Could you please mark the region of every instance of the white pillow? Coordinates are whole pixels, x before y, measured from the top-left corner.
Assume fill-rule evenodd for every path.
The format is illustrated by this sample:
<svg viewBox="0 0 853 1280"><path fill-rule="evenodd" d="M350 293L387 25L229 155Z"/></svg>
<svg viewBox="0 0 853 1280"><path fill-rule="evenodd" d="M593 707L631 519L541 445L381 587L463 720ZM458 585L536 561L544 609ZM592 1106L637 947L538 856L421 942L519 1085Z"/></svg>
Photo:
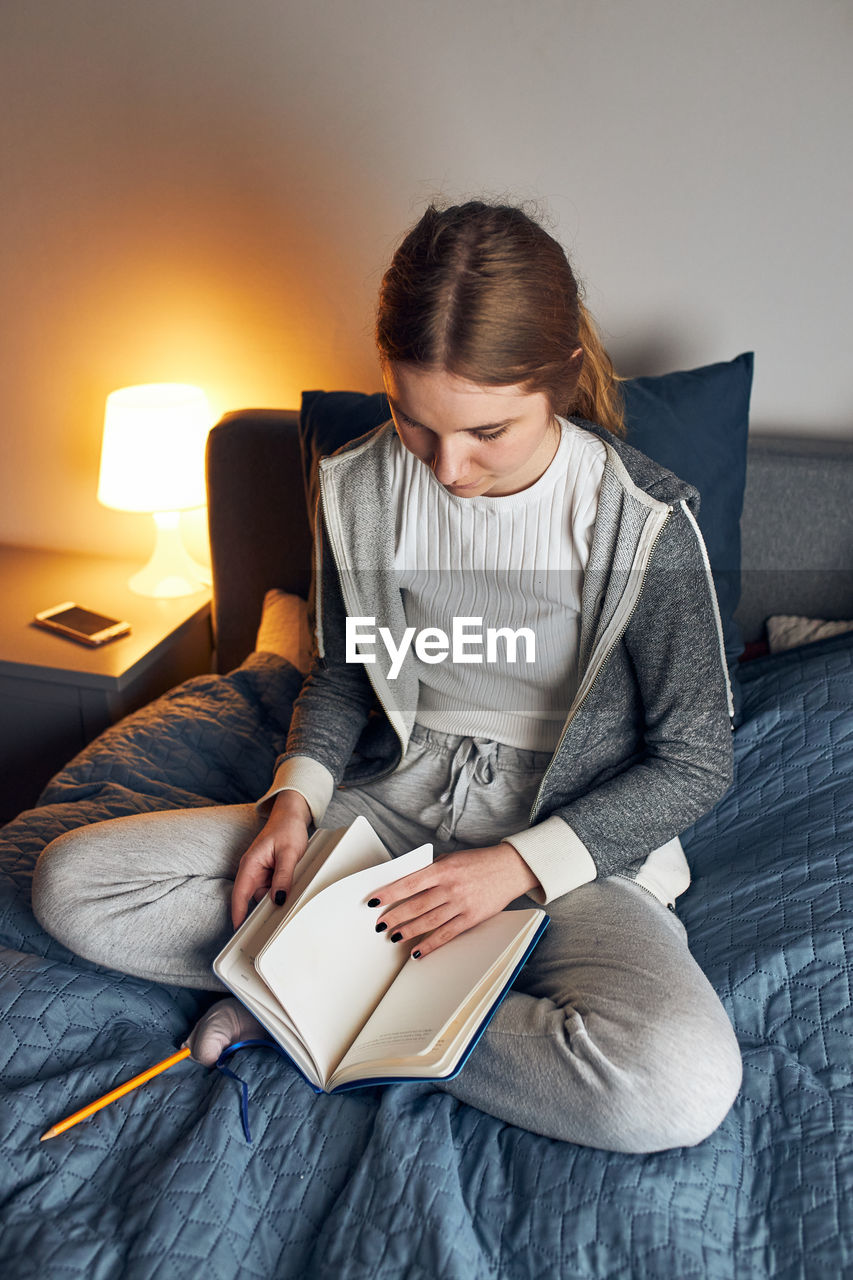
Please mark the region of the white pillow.
<svg viewBox="0 0 853 1280"><path fill-rule="evenodd" d="M286 593L278 589L271 589L265 593L262 616L255 643L255 652L271 652L286 659L304 675L311 668L312 639L308 622L307 602L299 596Z"/></svg>
<svg viewBox="0 0 853 1280"><path fill-rule="evenodd" d="M769 651L773 653L778 652L847 632L853 631L853 620L830 621L790 615L775 615L768 618L766 625Z"/></svg>

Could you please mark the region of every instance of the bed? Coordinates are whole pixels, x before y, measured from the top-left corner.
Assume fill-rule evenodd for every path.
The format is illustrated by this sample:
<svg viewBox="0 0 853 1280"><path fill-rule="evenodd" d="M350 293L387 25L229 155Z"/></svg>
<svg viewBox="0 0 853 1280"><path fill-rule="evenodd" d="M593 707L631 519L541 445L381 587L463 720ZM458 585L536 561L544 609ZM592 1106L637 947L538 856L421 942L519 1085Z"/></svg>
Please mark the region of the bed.
<svg viewBox="0 0 853 1280"><path fill-rule="evenodd" d="M37 1141L48 1126L177 1047L208 996L117 975L73 956L41 931L30 910L29 884L39 850L62 831L100 818L151 809L246 801L263 793L302 677L287 656L253 649L267 590L308 595L310 538L304 490L312 484L306 431L317 403L308 396L300 414L274 410L231 413L211 433L208 462L218 671L189 681L104 733L50 781L38 803L0 831L0 1092L3 1275L10 1277L300 1277L471 1280L482 1277L840 1277L853 1266L853 1022L850 974L853 936L853 632L737 663L736 784L717 806L683 835L695 881L678 906L692 946L733 1019L744 1057L744 1084L721 1129L699 1146L642 1157L607 1153L555 1142L500 1123L425 1085L395 1086L318 1099L286 1061L266 1049L241 1049L229 1063L248 1089L252 1142L242 1132L239 1085L221 1072L185 1062L51 1143ZM760 651L769 614L853 620L853 534L848 496L853 486L853 444L769 436L745 437L742 554L714 568L739 577L737 623L748 655Z"/></svg>

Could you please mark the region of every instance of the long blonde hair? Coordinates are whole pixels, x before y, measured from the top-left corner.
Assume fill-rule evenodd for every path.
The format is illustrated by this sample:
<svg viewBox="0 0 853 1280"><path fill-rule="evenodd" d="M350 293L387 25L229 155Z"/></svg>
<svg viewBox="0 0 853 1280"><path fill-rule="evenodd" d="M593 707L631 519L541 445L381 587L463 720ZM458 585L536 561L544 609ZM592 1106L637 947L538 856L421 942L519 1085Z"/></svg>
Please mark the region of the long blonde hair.
<svg viewBox="0 0 853 1280"><path fill-rule="evenodd" d="M544 392L554 414L580 416L621 436L625 433L622 395L612 362L579 295L579 288L563 248L535 221L518 207L473 201L441 210L431 204L399 246L381 283L375 333L381 360L449 371L480 385L520 385L529 393Z"/></svg>

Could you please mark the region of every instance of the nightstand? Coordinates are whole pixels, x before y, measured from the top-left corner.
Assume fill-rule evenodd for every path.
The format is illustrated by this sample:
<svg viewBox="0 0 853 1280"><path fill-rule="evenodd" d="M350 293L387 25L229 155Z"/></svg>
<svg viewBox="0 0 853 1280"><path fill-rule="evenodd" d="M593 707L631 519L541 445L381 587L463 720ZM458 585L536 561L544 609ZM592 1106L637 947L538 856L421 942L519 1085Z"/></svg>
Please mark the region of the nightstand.
<svg viewBox="0 0 853 1280"><path fill-rule="evenodd" d="M139 568L138 562L88 555L0 545L0 771L0 821L4 822L33 803L49 778L104 728L189 677L210 671L212 655L209 590L176 599L158 600L133 594L127 584L129 576ZM131 623L131 634L93 649L30 625L34 613L67 600Z"/></svg>

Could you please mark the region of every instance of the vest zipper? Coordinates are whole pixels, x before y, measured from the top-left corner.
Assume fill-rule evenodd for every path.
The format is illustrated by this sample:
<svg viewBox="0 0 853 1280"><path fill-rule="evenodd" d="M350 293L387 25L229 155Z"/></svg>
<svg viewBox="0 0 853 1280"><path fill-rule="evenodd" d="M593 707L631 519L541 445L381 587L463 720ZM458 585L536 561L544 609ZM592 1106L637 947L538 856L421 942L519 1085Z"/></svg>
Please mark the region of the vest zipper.
<svg viewBox="0 0 853 1280"><path fill-rule="evenodd" d="M318 488L318 496L315 511L314 531L315 531L314 541L315 631L319 657L325 660L325 651L322 612L322 527L320 523L322 500L322 495Z"/></svg>
<svg viewBox="0 0 853 1280"><path fill-rule="evenodd" d="M654 550L673 509L670 505L665 516L655 534L651 544L636 594L627 616L605 651L597 663L597 667L582 696L570 709L551 759L540 782L528 819L532 825L536 813L545 784L559 752L571 723L586 701L610 655L623 636L632 618L640 599L645 579ZM587 669L593 665L592 658Z"/></svg>
<svg viewBox="0 0 853 1280"><path fill-rule="evenodd" d="M659 904L667 908L672 913L677 915L676 908L674 902L666 902L645 885L636 879L623 873L612 873L608 878L618 878L635 885L654 899Z"/></svg>
<svg viewBox="0 0 853 1280"><path fill-rule="evenodd" d="M319 485L318 504L318 515L322 512L324 526L327 532L333 554L332 558L337 574L344 606L348 616L360 616L357 610L351 612L350 607L352 602L347 599L346 585L338 564L340 548L336 557L333 536L336 541L337 529L333 533L332 524L327 517L328 513L323 497L322 478ZM398 717L392 713L373 677L370 664L364 664L369 679L379 703L389 722L394 729L401 746L401 760L405 750L405 744L398 723ZM321 579L319 575L322 568L322 555L318 552L317 563L317 584L315 592L315 611L318 622L318 650L322 642L322 616L320 610ZM395 764L382 773L374 776L369 780L376 781L391 774L398 765ZM315 539L319 547L319 539Z"/></svg>

